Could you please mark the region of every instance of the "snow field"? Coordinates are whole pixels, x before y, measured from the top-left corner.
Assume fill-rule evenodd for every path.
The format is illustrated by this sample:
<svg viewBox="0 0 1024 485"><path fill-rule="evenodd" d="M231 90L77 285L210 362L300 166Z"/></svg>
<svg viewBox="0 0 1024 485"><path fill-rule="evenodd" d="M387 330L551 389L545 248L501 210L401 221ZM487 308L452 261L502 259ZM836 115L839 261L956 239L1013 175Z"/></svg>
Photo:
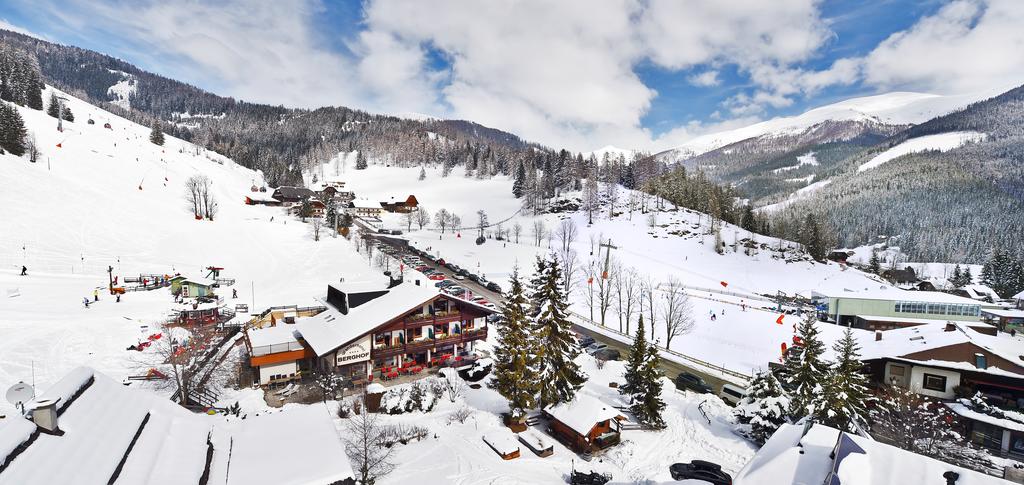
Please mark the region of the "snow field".
<svg viewBox="0 0 1024 485"><path fill-rule="evenodd" d="M862 172L879 166L901 156L913 153L935 150L944 152L961 146L969 142L983 141L987 136L983 133L969 131L953 132L932 135L928 135L908 140L885 151L858 167L858 172Z"/></svg>

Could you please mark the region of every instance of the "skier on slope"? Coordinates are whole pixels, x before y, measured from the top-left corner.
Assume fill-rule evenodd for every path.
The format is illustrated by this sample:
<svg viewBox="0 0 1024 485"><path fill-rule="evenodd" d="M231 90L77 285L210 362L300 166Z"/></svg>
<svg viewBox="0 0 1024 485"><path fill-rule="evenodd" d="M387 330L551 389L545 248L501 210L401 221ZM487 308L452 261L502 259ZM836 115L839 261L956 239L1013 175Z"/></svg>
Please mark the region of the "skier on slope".
<svg viewBox="0 0 1024 485"><path fill-rule="evenodd" d="M23 276L27 276L27 267L23 265L21 271L20 275Z"/></svg>

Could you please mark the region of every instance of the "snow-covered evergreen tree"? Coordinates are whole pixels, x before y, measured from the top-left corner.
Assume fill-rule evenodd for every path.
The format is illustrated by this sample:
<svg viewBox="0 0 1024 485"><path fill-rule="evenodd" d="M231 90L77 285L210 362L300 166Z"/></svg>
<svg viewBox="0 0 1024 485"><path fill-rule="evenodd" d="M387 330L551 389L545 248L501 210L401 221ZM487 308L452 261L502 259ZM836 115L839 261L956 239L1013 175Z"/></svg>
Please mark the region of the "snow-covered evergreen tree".
<svg viewBox="0 0 1024 485"><path fill-rule="evenodd" d="M161 146L163 145L165 140L162 128L162 125L159 120L155 120L152 124L150 136L150 142L156 145Z"/></svg>
<svg viewBox="0 0 1024 485"><path fill-rule="evenodd" d="M568 302L561 285L562 276L557 257L553 256L542 264L538 263L538 273L545 275L543 287L538 299L532 302L538 311L532 322L537 341L539 379L540 385L539 401L541 408L572 400L576 392L587 379L573 360L578 354L575 336L572 331L572 326L567 317Z"/></svg>
<svg viewBox="0 0 1024 485"><path fill-rule="evenodd" d="M637 348L639 355L639 365L635 370L635 379L634 388L630 395L631 404L630 409L639 422L648 427L656 429L665 428L663 413L666 405L661 396L663 386L661 381L663 374L659 367L659 357L656 345L648 342L644 339ZM642 316L638 328L638 333L643 333Z"/></svg>
<svg viewBox="0 0 1024 485"><path fill-rule="evenodd" d="M355 168L358 170L362 170L366 169L368 165L366 157L364 153L360 150L357 154L356 160L356 164Z"/></svg>
<svg viewBox="0 0 1024 485"><path fill-rule="evenodd" d="M790 413L793 418L798 419L806 416L817 417L819 412L826 407L824 394L830 369L828 363L823 358L825 348L820 336L816 317L813 312L807 312L796 330L800 342L792 346L787 353L784 364L784 385L790 391L791 399Z"/></svg>
<svg viewBox="0 0 1024 485"><path fill-rule="evenodd" d="M778 380L771 371L761 371L754 375L746 391L746 395L739 403L734 411L734 415L739 423L750 426L745 432L748 437L759 444L763 444L780 426L788 421L790 402L789 397Z"/></svg>
<svg viewBox="0 0 1024 485"><path fill-rule="evenodd" d="M532 329L525 313L527 302L517 271L513 271L511 286L503 310L505 320L499 330L499 338L494 354L494 376L489 385L509 401L509 408L512 419L518 422L524 419L528 410L536 407L539 387L536 371L537 352L534 346L535 340L532 334Z"/></svg>
<svg viewBox="0 0 1024 485"><path fill-rule="evenodd" d="M69 106L64 106L62 116L63 120L70 122L74 122L75 117L74 116Z"/></svg>
<svg viewBox="0 0 1024 485"><path fill-rule="evenodd" d="M619 393L625 396L633 396L641 387L640 380L641 371L646 359L648 344L645 334L645 329L643 323L643 315L640 315L638 326L634 339L627 356L624 375L624 382L619 388Z"/></svg>
<svg viewBox="0 0 1024 485"><path fill-rule="evenodd" d="M47 114L54 118L58 118L61 111L60 106L60 102L57 97L56 92L51 91L51 94L47 108Z"/></svg>
<svg viewBox="0 0 1024 485"><path fill-rule="evenodd" d="M530 304L527 314L532 319L536 317L540 311L539 302L543 301L548 269L547 261L538 255L535 260L535 270L528 283L526 290L526 296Z"/></svg>
<svg viewBox="0 0 1024 485"><path fill-rule="evenodd" d="M420 170L418 177L418 181L422 181L426 179L426 176L425 167L421 165Z"/></svg>
<svg viewBox="0 0 1024 485"><path fill-rule="evenodd" d="M872 251L871 257L869 261L869 272L873 274L881 274L881 264L878 255L878 251Z"/></svg>
<svg viewBox="0 0 1024 485"><path fill-rule="evenodd" d="M518 198L522 198L526 191L526 175L524 163L519 163L516 170L512 189L514 197Z"/></svg>
<svg viewBox="0 0 1024 485"><path fill-rule="evenodd" d="M868 387L868 378L863 372L863 364L860 360L859 348L853 337L852 330L847 328L842 338L833 345L836 360L829 373L825 391L826 408L817 412L818 420L835 428L852 432L859 428L865 429L868 422L868 412L866 404L873 400Z"/></svg>
<svg viewBox="0 0 1024 485"><path fill-rule="evenodd" d="M27 148L26 143L26 138L27 132L24 122L21 117L16 108L5 102L0 102L0 151L6 151L18 156L24 154Z"/></svg>

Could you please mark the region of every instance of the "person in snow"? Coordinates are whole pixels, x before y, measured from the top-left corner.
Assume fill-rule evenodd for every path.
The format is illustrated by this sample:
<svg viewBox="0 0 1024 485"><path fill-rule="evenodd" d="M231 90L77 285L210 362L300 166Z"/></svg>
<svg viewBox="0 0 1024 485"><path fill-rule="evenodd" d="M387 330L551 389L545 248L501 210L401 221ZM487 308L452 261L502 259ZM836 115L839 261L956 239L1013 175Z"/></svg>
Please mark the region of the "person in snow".
<svg viewBox="0 0 1024 485"><path fill-rule="evenodd" d="M85 308L89 308L90 302L87 297L83 297L83 303L85 307Z"/></svg>
<svg viewBox="0 0 1024 485"><path fill-rule="evenodd" d="M232 297L233 299L237 299L237 289L233 289L232 292Z"/></svg>
<svg viewBox="0 0 1024 485"><path fill-rule="evenodd" d="M716 315L712 312L711 316L711 320L714 321L716 321Z"/></svg>
<svg viewBox="0 0 1024 485"><path fill-rule="evenodd" d="M98 301L98 297L99 293L98 289L94 289L94 294L93 292L94 300L94 301Z"/></svg>
<svg viewBox="0 0 1024 485"><path fill-rule="evenodd" d="M119 293L117 294L116 295L116 301L118 304L121 300L121 294Z"/></svg>
<svg viewBox="0 0 1024 485"><path fill-rule="evenodd" d="M27 267L23 265L21 271L20 275L23 276L27 276Z"/></svg>

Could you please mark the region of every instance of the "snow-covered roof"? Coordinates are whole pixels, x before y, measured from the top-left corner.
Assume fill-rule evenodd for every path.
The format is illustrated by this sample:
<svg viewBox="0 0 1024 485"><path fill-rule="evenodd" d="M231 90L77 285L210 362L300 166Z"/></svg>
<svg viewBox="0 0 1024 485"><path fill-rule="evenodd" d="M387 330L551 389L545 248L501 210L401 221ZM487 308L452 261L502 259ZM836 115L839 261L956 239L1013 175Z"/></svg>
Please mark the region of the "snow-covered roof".
<svg viewBox="0 0 1024 485"><path fill-rule="evenodd" d="M581 435L587 435L594 427L598 423L618 417L622 414L613 407L593 397L578 393L572 401L547 407L545 411L554 418L566 425Z"/></svg>
<svg viewBox="0 0 1024 485"><path fill-rule="evenodd" d="M88 485L109 483L123 462L114 484L165 484L198 483L207 468L207 441L214 443L208 483L212 485L266 482L251 477L272 477L267 483L328 483L353 476L332 423L321 406L293 409L267 416L251 417L243 422L225 422L224 418L193 413L154 393L129 388L89 368L82 367L74 370L40 396L39 400L58 398L65 404L57 422L63 435L41 433L19 454L11 459L9 448L24 443L25 431L35 432L36 427L30 420L16 417L0 425L0 451L10 462L0 472L0 485L24 485L70 483ZM293 438L289 439L281 431L283 422ZM261 456L254 458L250 450L261 449ZM274 460L266 459L271 452Z"/></svg>
<svg viewBox="0 0 1024 485"><path fill-rule="evenodd" d="M233 445L231 449L231 465L227 485L244 485L258 483L295 484L332 483L354 477L343 446L325 406L316 405L299 407L282 412L245 420L240 429L234 433Z"/></svg>
<svg viewBox="0 0 1024 485"><path fill-rule="evenodd" d="M212 286L217 283L214 279L203 277L188 277L183 281L186 282L193 283L198 285L207 286Z"/></svg>
<svg viewBox="0 0 1024 485"><path fill-rule="evenodd" d="M277 202L277 199L273 199L272 193L266 192L252 192L246 194L246 197L254 201L269 202Z"/></svg>
<svg viewBox="0 0 1024 485"><path fill-rule="evenodd" d="M258 347L294 343L298 342L295 325L284 324L282 323L275 326L260 328L254 328L246 330L246 334L252 347Z"/></svg>
<svg viewBox="0 0 1024 485"><path fill-rule="evenodd" d="M850 290L823 292L826 297L833 298L903 301L920 302L945 303L971 304L976 305L985 303L943 292L931 291L909 291L894 287L882 286L883 287L867 288L856 290Z"/></svg>
<svg viewBox="0 0 1024 485"><path fill-rule="evenodd" d="M439 295L439 290L432 285L416 285L410 282L406 282L388 290L387 293L349 310L347 315L328 305L328 310L315 316L299 320L295 325L302 337L318 355L322 356L356 339L377 327L417 307Z"/></svg>
<svg viewBox="0 0 1024 485"><path fill-rule="evenodd" d="M1024 291L1022 291L1012 296L1012 299L1019 300L1024 300Z"/></svg>
<svg viewBox="0 0 1024 485"><path fill-rule="evenodd" d="M885 331L881 340L875 340L873 335L868 334L859 339L862 360L868 360L882 358L898 358L919 352L965 343L971 343L1011 362L1020 362L1024 349L1021 340L1004 333L993 336L980 333L965 325L954 323L955 329L947 332L946 323L933 323ZM1022 375L1003 369L998 369L991 365L988 369L977 369L972 362L952 362L932 360L926 361L916 360L912 362L933 366L1020 377ZM977 325L973 321L970 325Z"/></svg>
<svg viewBox="0 0 1024 485"><path fill-rule="evenodd" d="M502 427L493 429L485 433L481 438L499 453L506 455L519 451L519 444L515 435L507 428Z"/></svg>
<svg viewBox="0 0 1024 485"><path fill-rule="evenodd" d="M976 411L965 405L959 402L944 403L953 412L965 418L990 424L1002 428L1024 433L1024 423L1004 418L1000 418Z"/></svg>
<svg viewBox="0 0 1024 485"><path fill-rule="evenodd" d="M1001 298L993 289L987 286L979 284L971 284L961 287L973 299L983 299L988 297L995 301Z"/></svg>
<svg viewBox="0 0 1024 485"><path fill-rule="evenodd" d="M803 484L840 483L844 485L875 485L885 483L913 484L944 483L943 473L954 471L960 475L956 485L993 485L1005 483L1002 479L936 460L866 438L841 432L833 428L815 424L803 435L803 426L784 424L734 478L734 485L758 485L780 483L799 483ZM835 478L836 482L825 482L831 476Z"/></svg>
<svg viewBox="0 0 1024 485"><path fill-rule="evenodd" d="M354 208L361 209L374 209L381 210L383 209L380 203L381 202L377 202L365 200L356 200L352 202Z"/></svg>
<svg viewBox="0 0 1024 485"><path fill-rule="evenodd" d="M1024 310L1010 309L984 309L981 313L986 313L1005 318L1024 318Z"/></svg>

